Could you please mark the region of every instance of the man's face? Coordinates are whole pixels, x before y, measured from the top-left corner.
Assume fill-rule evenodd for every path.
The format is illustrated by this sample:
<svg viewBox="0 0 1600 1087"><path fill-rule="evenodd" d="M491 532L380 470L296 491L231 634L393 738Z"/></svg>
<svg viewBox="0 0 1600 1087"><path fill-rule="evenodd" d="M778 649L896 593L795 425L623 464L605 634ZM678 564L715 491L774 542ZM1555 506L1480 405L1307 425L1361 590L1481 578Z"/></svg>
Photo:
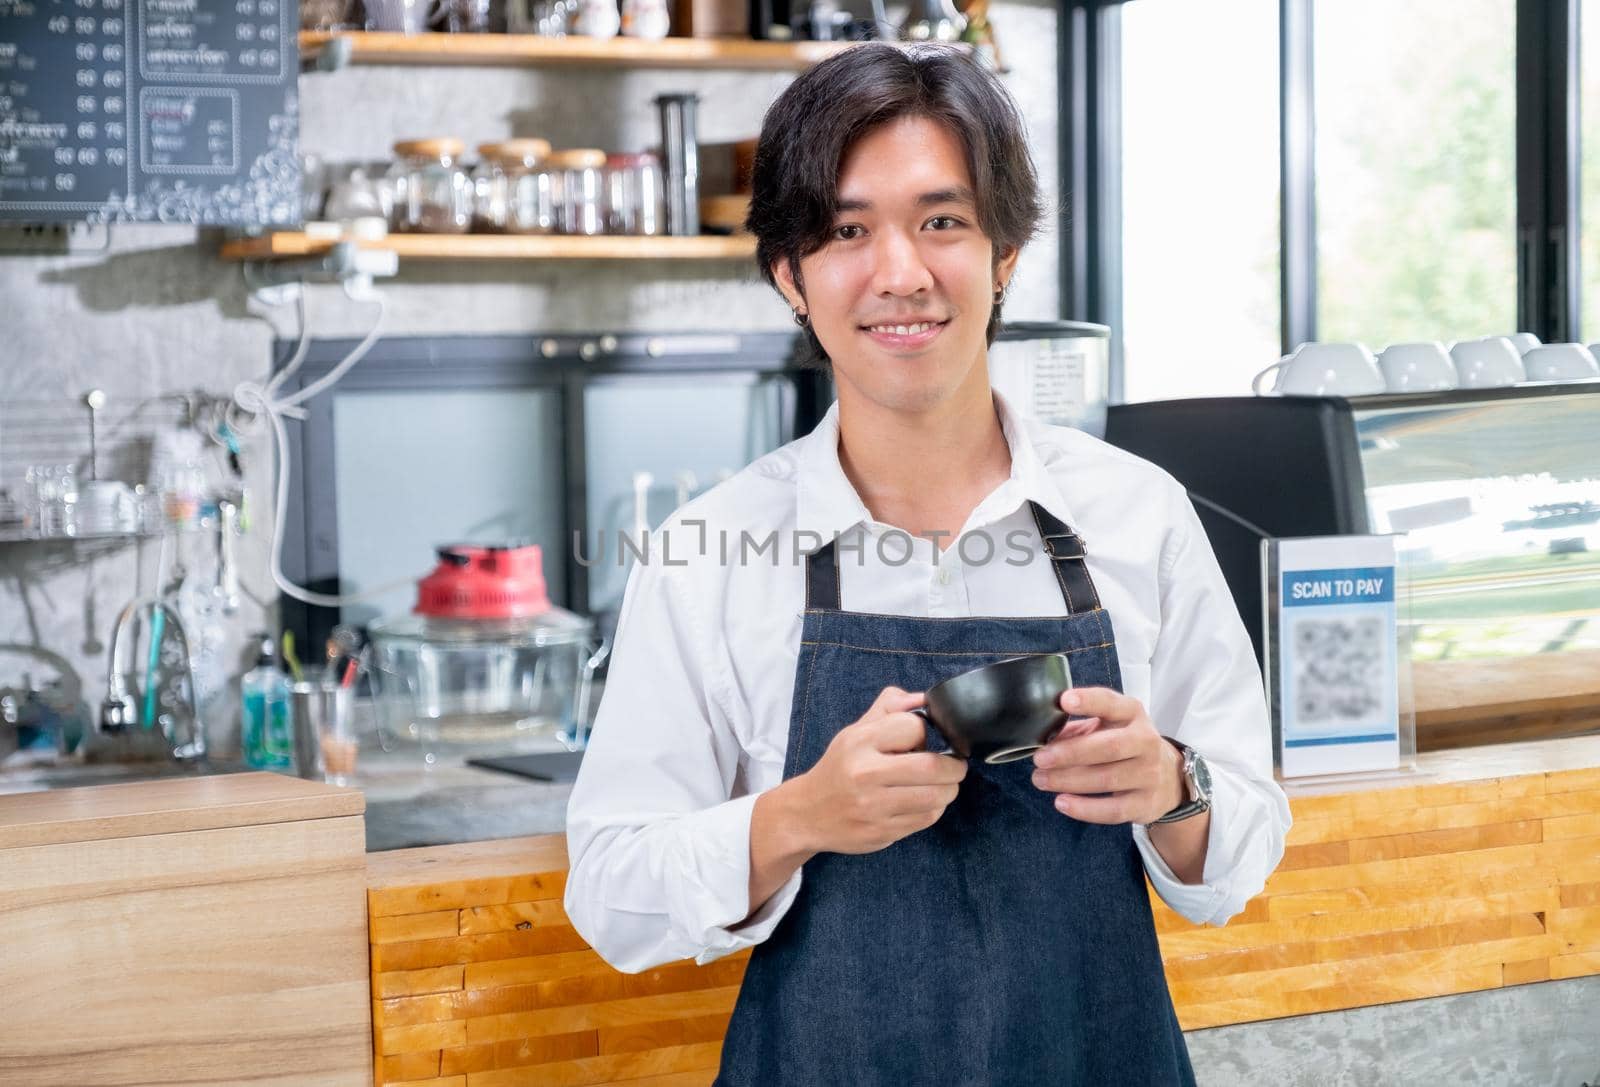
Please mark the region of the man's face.
<svg viewBox="0 0 1600 1087"><path fill-rule="evenodd" d="M987 381L985 334L996 286L1008 278L1016 258L1013 252L996 268L992 244L978 226L972 184L961 142L943 126L924 117L903 117L872 130L851 147L840 166L838 212L827 244L801 261L803 299L783 261L774 271L791 305L809 314L812 327L831 360L841 397L857 394L893 411L920 411L941 402L971 380Z"/></svg>

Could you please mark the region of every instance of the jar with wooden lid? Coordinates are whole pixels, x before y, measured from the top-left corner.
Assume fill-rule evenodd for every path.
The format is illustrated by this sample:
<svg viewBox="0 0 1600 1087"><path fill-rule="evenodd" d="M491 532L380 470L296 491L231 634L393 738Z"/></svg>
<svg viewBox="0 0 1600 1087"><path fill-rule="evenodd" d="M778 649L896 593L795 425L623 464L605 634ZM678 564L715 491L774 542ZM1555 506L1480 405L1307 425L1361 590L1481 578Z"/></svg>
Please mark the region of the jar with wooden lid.
<svg viewBox="0 0 1600 1087"><path fill-rule="evenodd" d="M550 152L550 142L541 139L520 138L479 145L480 162L473 172L474 194L474 229L483 232L525 234L549 234L560 230L559 186L552 181L552 172L543 164Z"/></svg>
<svg viewBox="0 0 1600 1087"><path fill-rule="evenodd" d="M606 155L604 151L593 149L573 149L553 153L546 162L547 168L561 176L563 233L576 235L598 235L606 233L604 178Z"/></svg>
<svg viewBox="0 0 1600 1087"><path fill-rule="evenodd" d="M447 234L464 233L470 228L473 214L473 183L460 158L466 145L461 140L450 138L399 141L394 146L396 160L387 173L393 187L392 225L396 231Z"/></svg>

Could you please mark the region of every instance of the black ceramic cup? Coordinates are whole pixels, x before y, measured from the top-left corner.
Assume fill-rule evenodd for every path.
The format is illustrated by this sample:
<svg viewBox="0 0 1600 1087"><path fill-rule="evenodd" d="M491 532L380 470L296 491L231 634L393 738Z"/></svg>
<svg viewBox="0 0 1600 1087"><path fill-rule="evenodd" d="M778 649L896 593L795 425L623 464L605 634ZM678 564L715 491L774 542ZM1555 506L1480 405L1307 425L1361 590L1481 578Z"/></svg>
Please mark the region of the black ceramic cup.
<svg viewBox="0 0 1600 1087"><path fill-rule="evenodd" d="M1058 653L1015 657L967 671L942 682L927 691L925 706L912 711L927 719L949 744L951 754L964 758L980 758L993 765L1025 758L1047 743L1070 716L1058 705L1061 694L1072 686L1068 655Z"/></svg>

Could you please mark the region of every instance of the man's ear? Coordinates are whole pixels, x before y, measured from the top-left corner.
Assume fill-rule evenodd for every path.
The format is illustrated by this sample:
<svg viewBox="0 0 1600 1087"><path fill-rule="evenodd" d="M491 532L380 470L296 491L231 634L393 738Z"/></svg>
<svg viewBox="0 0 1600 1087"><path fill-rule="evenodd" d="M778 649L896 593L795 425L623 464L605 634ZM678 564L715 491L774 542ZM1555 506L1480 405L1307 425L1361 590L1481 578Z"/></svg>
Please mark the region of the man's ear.
<svg viewBox="0 0 1600 1087"><path fill-rule="evenodd" d="M997 286L1008 286L1015 269L1016 264L1020 256L1020 247L1014 247L998 257L995 268L995 282Z"/></svg>
<svg viewBox="0 0 1600 1087"><path fill-rule="evenodd" d="M780 291L791 308L799 312L806 312L806 304L801 286L797 283L789 259L784 257L774 261L771 266L772 275Z"/></svg>

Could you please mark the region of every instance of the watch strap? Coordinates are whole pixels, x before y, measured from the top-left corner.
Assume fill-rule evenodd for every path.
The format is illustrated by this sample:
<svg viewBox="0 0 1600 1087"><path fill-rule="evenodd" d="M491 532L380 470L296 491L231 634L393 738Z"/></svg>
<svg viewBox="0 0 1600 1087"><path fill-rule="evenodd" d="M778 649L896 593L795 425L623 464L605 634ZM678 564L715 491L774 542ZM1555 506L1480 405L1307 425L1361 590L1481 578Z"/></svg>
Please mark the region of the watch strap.
<svg viewBox="0 0 1600 1087"><path fill-rule="evenodd" d="M1184 820L1209 810L1211 806L1210 798L1201 787L1196 775L1195 763L1202 757L1187 745L1169 738L1168 742L1174 745L1183 754L1183 775L1186 793L1190 798L1156 820L1150 825L1167 824Z"/></svg>

